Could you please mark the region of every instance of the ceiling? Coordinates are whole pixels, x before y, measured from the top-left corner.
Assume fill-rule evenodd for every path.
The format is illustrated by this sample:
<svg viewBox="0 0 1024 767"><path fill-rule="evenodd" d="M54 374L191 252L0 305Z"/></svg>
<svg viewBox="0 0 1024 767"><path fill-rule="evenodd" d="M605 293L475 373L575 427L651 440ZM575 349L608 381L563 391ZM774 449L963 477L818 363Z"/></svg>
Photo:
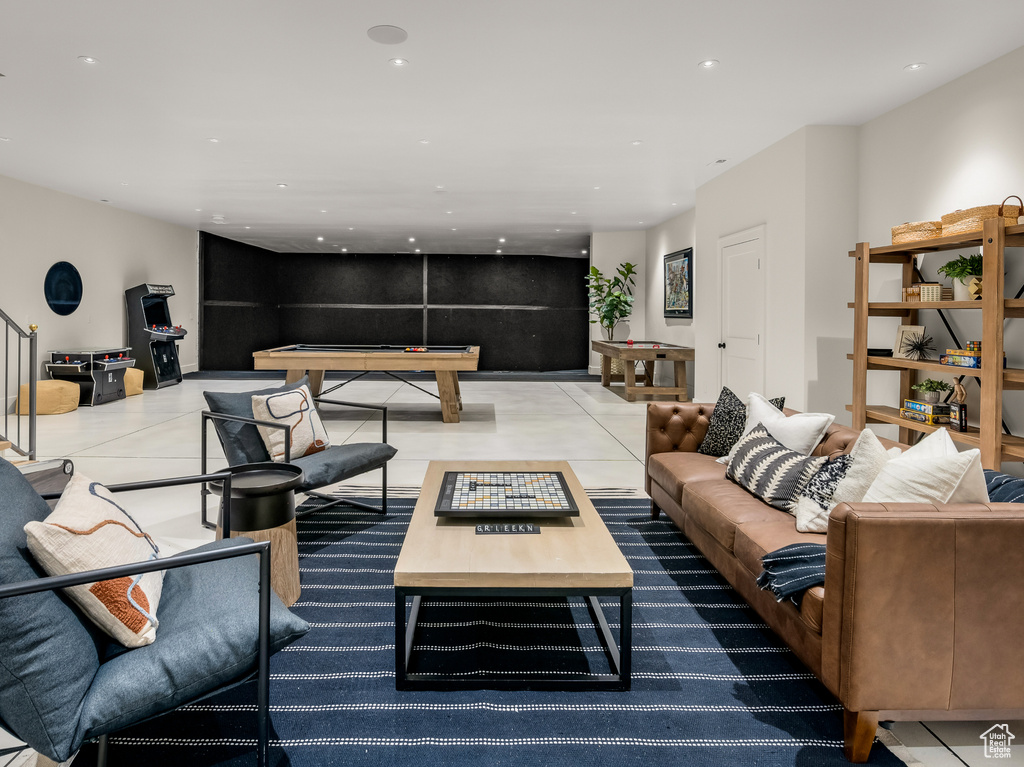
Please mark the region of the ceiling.
<svg viewBox="0 0 1024 767"><path fill-rule="evenodd" d="M593 231L647 229L695 205L695 188L804 125L863 123L1020 46L1024 18L1022 0L641 0L180 0L150 3L136 0L0 0L0 138L0 174L282 252L405 252L582 255ZM369 39L369 27L395 24L408 32L407 41L389 46ZM721 62L711 70L697 67L708 58ZM918 72L903 67L926 61Z"/></svg>

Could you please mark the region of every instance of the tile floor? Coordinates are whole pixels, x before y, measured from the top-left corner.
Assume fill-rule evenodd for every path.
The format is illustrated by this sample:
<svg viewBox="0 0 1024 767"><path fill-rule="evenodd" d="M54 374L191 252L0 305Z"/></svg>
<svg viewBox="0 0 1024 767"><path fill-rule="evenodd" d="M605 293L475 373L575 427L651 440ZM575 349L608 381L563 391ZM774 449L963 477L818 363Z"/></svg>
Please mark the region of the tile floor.
<svg viewBox="0 0 1024 767"><path fill-rule="evenodd" d="M645 403L626 401L617 388L605 389L597 382L475 380L462 383L464 410L460 424L443 424L437 400L394 380L361 380L345 387L343 399L389 405L388 440L399 451L389 465L389 487L418 487L430 459L566 459L586 488L621 488L642 493ZM79 472L106 484L200 473L200 411L205 408L203 390L242 391L274 385L267 380L225 379L186 379L182 384L119 401L58 416L41 416L38 421L39 459L70 457ZM891 731L903 760L935 767L988 764L980 736L991 723L960 722L924 723L897 723ZM147 493L135 514L167 553L183 550L212 539L214 534L199 525L199 491L193 486ZM380 436L380 419L364 411L326 408L322 416L333 442L377 441ZM1010 730L1021 734L1021 743L1011 758L999 763L1024 767L1024 722L1009 722ZM220 449L211 430L208 442L213 468L219 467ZM380 484L378 476L364 475L350 481L356 485ZM9 767L35 764L24 755ZM416 382L435 391L435 384ZM9 742L0 736L0 749Z"/></svg>

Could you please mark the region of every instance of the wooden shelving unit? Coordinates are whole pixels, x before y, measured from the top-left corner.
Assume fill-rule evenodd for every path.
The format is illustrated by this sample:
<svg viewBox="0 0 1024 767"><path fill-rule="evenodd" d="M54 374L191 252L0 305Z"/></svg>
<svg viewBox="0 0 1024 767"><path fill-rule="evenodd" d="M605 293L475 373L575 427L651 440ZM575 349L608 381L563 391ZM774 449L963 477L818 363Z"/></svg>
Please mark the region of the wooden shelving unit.
<svg viewBox="0 0 1024 767"><path fill-rule="evenodd" d="M849 305L855 312L854 351L849 357L854 363L853 402L850 407L854 429L863 429L867 423L890 423L900 426L900 440L908 443L912 432L932 432L935 427L899 418L899 407L866 404L868 371L885 370L898 372L900 376L900 400L913 397L911 387L920 372L970 376L981 380L979 427L963 432L949 431L954 440L980 449L983 467L998 470L1002 461L1024 461L1024 438L1004 434L1002 430L1002 394L1005 389L1024 389L1024 369L1003 369L1003 322L1005 318L1024 317L1024 299L1004 299L1004 265L1005 247L1024 247L1024 225L1004 227L1002 219L984 221L984 230L971 236L957 236L872 248L866 243L859 243L849 255L856 259L855 301ZM899 317L902 324L917 324L917 313L923 309L980 311L982 315L982 363L980 369L955 368L930 360L919 361L867 356L868 319L872 317ZM902 285L908 288L914 281L914 257L919 254L947 250L956 250L981 246L983 256L982 299L975 301L912 302L868 302L870 263L902 264Z"/></svg>

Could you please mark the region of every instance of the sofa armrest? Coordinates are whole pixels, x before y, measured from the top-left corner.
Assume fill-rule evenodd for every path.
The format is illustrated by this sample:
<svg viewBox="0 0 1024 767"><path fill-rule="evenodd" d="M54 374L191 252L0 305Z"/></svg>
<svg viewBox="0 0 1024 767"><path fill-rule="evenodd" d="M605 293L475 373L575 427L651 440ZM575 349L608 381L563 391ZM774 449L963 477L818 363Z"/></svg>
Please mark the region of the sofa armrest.
<svg viewBox="0 0 1024 767"><path fill-rule="evenodd" d="M823 637L822 680L849 711L1024 709L1024 656L1018 649L1024 632L1024 505L1002 503L945 505L842 503L831 512L828 529Z"/></svg>
<svg viewBox="0 0 1024 767"><path fill-rule="evenodd" d="M651 456L660 453L676 451L695 452L707 433L711 413L715 404L667 402L651 402L647 408L646 445L645 467L647 467ZM650 495L650 475L648 470L645 480L646 490Z"/></svg>

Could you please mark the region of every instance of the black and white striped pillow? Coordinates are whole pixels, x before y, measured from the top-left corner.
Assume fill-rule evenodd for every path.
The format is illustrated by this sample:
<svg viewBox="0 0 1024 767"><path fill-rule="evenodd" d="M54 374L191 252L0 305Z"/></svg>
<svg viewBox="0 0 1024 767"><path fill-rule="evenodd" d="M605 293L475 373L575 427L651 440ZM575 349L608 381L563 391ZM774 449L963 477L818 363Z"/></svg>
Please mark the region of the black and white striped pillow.
<svg viewBox="0 0 1024 767"><path fill-rule="evenodd" d="M811 457L787 448L772 437L764 426L760 423L737 443L736 451L727 471L727 476L749 492L771 506L790 513L794 511L800 492L822 465L827 461L826 457Z"/></svg>

